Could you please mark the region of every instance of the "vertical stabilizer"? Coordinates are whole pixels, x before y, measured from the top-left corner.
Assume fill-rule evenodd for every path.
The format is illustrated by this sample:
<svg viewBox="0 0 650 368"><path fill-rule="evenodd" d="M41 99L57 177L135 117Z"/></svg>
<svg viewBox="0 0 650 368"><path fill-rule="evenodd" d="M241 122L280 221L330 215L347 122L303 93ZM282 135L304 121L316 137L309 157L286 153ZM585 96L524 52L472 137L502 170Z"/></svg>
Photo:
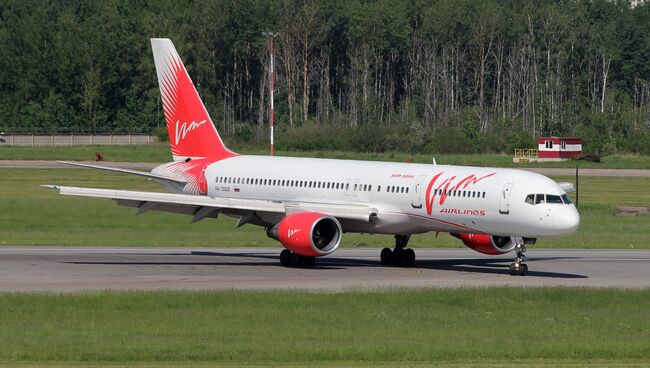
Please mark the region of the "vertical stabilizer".
<svg viewBox="0 0 650 368"><path fill-rule="evenodd" d="M236 155L223 144L223 143L184 66L172 42L168 39L151 39L153 53L171 149L174 161L182 161L188 158L196 159L203 158L216 161Z"/></svg>

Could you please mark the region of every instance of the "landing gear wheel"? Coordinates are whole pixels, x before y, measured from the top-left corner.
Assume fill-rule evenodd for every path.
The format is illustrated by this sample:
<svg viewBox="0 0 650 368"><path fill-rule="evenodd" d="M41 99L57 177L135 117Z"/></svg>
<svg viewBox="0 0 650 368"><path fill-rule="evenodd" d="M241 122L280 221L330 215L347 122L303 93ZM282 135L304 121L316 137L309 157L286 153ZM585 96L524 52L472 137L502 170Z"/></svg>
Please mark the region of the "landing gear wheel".
<svg viewBox="0 0 650 368"><path fill-rule="evenodd" d="M291 265L292 257L292 252L287 249L283 249L280 254L280 261L281 265L287 267Z"/></svg>
<svg viewBox="0 0 650 368"><path fill-rule="evenodd" d="M414 250L410 248L408 248L403 250L402 255L402 261L404 265L410 266L414 265L416 256Z"/></svg>
<svg viewBox="0 0 650 368"><path fill-rule="evenodd" d="M303 264L303 257L297 254L292 252L291 263L291 265L295 266L299 266Z"/></svg>
<svg viewBox="0 0 650 368"><path fill-rule="evenodd" d="M380 254L381 263L385 266L394 265L402 265L410 266L414 264L415 260L415 251L406 247L410 238L410 235L397 234L395 237L395 247L392 251L390 248L383 248Z"/></svg>
<svg viewBox="0 0 650 368"><path fill-rule="evenodd" d="M382 265L387 266L391 264L392 263L393 253L391 249L386 247L387 248L383 248L380 254L380 257Z"/></svg>
<svg viewBox="0 0 650 368"><path fill-rule="evenodd" d="M511 264L509 269L510 275L515 276L524 276L528 275L528 266L524 262L528 259L525 255L526 249L525 241L521 238L516 238L519 240L515 246L515 251L516 255L515 258L514 263Z"/></svg>
<svg viewBox="0 0 650 368"><path fill-rule="evenodd" d="M520 263L511 263L509 271L510 271L510 275L515 276L526 276L528 273L528 268L526 264Z"/></svg>

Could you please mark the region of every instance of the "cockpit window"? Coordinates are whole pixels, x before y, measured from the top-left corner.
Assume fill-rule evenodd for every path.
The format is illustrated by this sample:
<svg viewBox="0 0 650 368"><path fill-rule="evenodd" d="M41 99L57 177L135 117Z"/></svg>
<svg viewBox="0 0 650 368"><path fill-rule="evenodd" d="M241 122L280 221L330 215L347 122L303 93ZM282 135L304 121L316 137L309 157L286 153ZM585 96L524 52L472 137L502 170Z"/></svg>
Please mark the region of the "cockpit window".
<svg viewBox="0 0 650 368"><path fill-rule="evenodd" d="M534 205L534 196L536 195L532 194L530 194L526 197L525 202L532 205L533 203Z"/></svg>
<svg viewBox="0 0 650 368"><path fill-rule="evenodd" d="M534 205L546 203L551 204L570 204L572 203L570 199L567 194L560 195L542 194L530 194L526 196L525 202L529 204Z"/></svg>

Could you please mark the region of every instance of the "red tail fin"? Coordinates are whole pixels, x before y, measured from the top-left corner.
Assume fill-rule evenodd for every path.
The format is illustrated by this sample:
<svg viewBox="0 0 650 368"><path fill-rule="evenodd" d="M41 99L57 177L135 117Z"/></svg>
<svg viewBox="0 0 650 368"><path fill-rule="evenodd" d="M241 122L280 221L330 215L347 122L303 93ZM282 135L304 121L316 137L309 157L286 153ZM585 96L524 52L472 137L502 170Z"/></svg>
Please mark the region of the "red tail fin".
<svg viewBox="0 0 650 368"><path fill-rule="evenodd" d="M153 53L168 132L169 140L174 161L182 161L188 158L196 159L201 158L206 158L210 160L219 160L236 155L224 145L187 72L172 42L168 39L151 39Z"/></svg>

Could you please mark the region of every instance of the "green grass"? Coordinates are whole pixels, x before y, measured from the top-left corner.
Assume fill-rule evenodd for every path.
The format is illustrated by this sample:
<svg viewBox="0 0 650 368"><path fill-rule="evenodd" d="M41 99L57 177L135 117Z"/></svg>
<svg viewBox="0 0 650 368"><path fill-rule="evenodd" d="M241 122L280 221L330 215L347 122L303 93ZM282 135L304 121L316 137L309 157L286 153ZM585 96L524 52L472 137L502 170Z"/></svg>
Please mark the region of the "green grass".
<svg viewBox="0 0 650 368"><path fill-rule="evenodd" d="M547 365L596 362L606 363L625 362L638 364L650 362L650 290L577 289L573 288L484 288L480 289L430 289L344 292L340 293L258 292L150 292L138 293L110 292L64 295L30 294L0 294L0 362L11 363L32 362L54 364L65 362L148 363L227 363L234 364L355 365L360 362L392 365L431 362L481 363L513 361L528 364Z"/></svg>
<svg viewBox="0 0 650 368"><path fill-rule="evenodd" d="M110 200L61 196L55 191L40 188L39 184L52 184L142 190L161 190L158 185L138 177L79 169L0 169L0 226L2 230L1 245L148 246L213 246L223 247L246 246L278 246L276 242L266 237L262 228L250 225L235 230L235 219L222 216L218 220L208 219L192 225L188 216L151 212L135 218L133 209L118 206ZM580 209L582 218L581 227L577 233L568 237L541 239L536 246L552 248L650 248L650 216L630 217L616 216L616 205L634 205L650 207L650 178L598 177L582 177L581 182ZM344 234L343 247L371 247L380 248L392 244L391 236L377 235ZM442 232L436 239L434 233L413 236L410 245L417 247L463 247L462 242ZM555 179L571 181L572 177Z"/></svg>
<svg viewBox="0 0 650 368"><path fill-rule="evenodd" d="M431 163L433 155L439 164L482 166L511 167L560 167L571 168L579 165L583 168L601 168L650 169L650 156L620 155L609 156L604 158L602 163L593 163L582 161L576 162L513 164L511 155L485 154L438 154L432 155L402 153L398 152L380 153L341 152L335 151L296 151L292 152L278 151L277 155L328 158L351 159L402 162L411 160L421 163ZM62 147L0 147L0 160L95 160L95 151L100 151L108 161L150 162L159 163L166 162L171 160L170 152L167 144L153 144L134 146L84 146ZM248 154L268 154L268 150L251 147L245 147L241 149L234 147L237 152Z"/></svg>

